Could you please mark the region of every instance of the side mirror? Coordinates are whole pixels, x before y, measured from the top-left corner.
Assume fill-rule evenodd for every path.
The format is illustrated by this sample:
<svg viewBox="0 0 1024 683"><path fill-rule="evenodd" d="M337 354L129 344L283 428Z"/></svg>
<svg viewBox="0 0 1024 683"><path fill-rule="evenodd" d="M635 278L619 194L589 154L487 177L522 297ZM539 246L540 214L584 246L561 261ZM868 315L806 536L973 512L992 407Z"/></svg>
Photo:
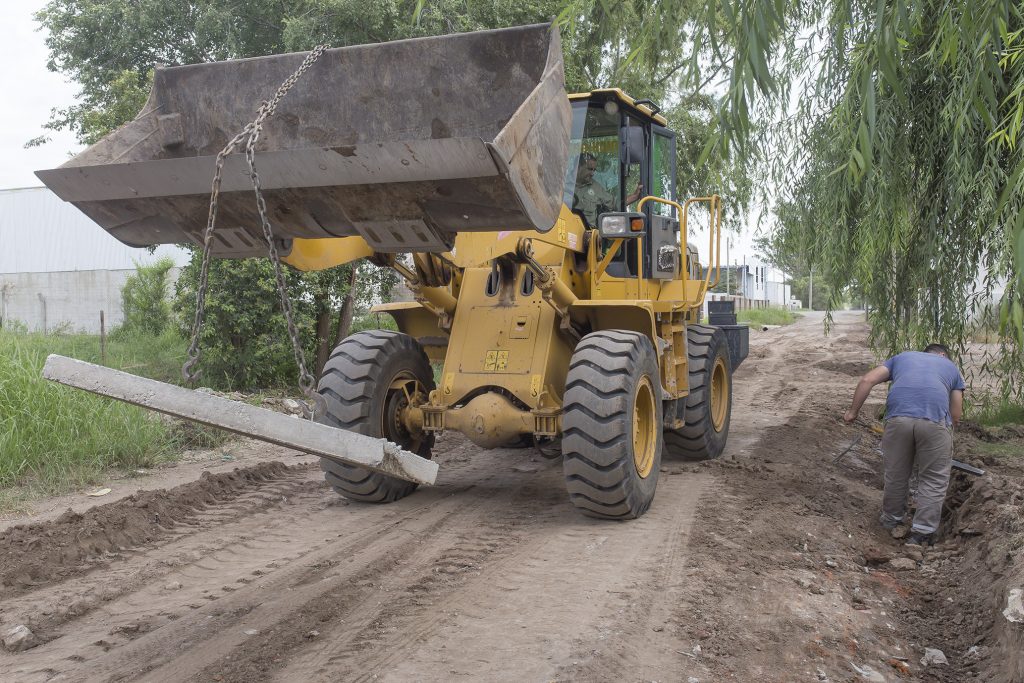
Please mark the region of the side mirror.
<svg viewBox="0 0 1024 683"><path fill-rule="evenodd" d="M598 216L598 231L602 238L611 239L625 239L641 237L646 232L647 220L645 214L634 212L608 212Z"/></svg>
<svg viewBox="0 0 1024 683"><path fill-rule="evenodd" d="M624 165L642 164L644 160L644 148L645 140L643 127L639 126L627 126L624 128L625 134L624 138L623 161Z"/></svg>

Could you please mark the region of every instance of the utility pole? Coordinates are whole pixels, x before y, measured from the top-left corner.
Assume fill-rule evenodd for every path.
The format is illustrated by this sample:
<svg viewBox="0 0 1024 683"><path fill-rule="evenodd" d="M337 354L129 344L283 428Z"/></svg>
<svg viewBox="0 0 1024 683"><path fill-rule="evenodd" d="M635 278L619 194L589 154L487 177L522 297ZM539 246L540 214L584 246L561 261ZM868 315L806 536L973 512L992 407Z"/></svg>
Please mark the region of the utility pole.
<svg viewBox="0 0 1024 683"><path fill-rule="evenodd" d="M813 302L813 265L810 269L809 286L809 299L808 306L809 310L814 311Z"/></svg>
<svg viewBox="0 0 1024 683"><path fill-rule="evenodd" d="M731 295L730 263L730 257L731 237L727 239L727 256L726 260L727 280L727 295Z"/></svg>

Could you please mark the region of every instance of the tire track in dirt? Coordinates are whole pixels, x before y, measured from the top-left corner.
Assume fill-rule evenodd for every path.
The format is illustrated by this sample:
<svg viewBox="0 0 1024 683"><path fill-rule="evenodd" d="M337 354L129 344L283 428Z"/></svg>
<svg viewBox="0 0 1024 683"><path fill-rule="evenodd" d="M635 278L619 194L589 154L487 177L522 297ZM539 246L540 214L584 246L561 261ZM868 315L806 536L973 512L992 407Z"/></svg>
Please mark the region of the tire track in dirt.
<svg viewBox="0 0 1024 683"><path fill-rule="evenodd" d="M407 557L416 562L428 561L435 552L435 538L444 535L446 527L459 524L479 507L476 501L459 499L456 495L428 507L421 506L387 529L370 527L340 542L332 538L315 552L305 556L300 564L294 561L280 574L254 587L263 597L257 601L252 591L238 597L237 602L247 607L243 623L231 612L212 616L224 618L210 620L201 615L168 635L189 644L186 662L174 653L167 653L160 666L147 673L147 680L181 681L191 677L210 681L209 670L223 680L253 680L260 677L275 664L304 644L310 633L336 618L344 617L360 605L378 604L381 581L399 561ZM138 657L129 652L124 655L130 662ZM245 634L249 630L258 631L251 636Z"/></svg>
<svg viewBox="0 0 1024 683"><path fill-rule="evenodd" d="M331 634L324 652L297 653L292 664L276 674L275 680L448 680L458 675L489 679L550 680L566 656L523 661L522 652L567 653L579 634L600 626L601 618L610 604L617 606L625 589L622 573L635 568L637 575L625 583L650 586L645 560L651 552L663 545L662 561L653 568L656 575L666 576L682 545L677 541L685 532L701 487L691 481L665 487L677 505L665 505L632 524L611 524L582 518L566 505L560 483L560 467L547 470L536 484L510 488L495 501L479 533L447 550L435 567L403 577L398 598L385 606L371 624L355 634ZM644 597L649 608L655 596L652 592ZM455 574L444 569L455 559ZM480 553L481 543L491 547Z"/></svg>
<svg viewBox="0 0 1024 683"><path fill-rule="evenodd" d="M472 532L463 531L451 536L452 544L435 549L433 561L426 563L405 562L390 578L394 581L387 589L390 599L378 603L356 629L346 622L343 628L331 630L325 639L327 646L316 651L297 654L289 665L275 676L278 680L369 680L408 657L408 651L434 634L445 619L480 598L473 586L484 585L490 592L504 568L518 564L532 545L533 538L547 529L557 514L554 507L538 511L538 502L545 501L543 490L530 483L507 481L507 485L493 491Z"/></svg>
<svg viewBox="0 0 1024 683"><path fill-rule="evenodd" d="M280 463L265 463L255 467L237 470L230 473L203 476L198 480L169 491L146 491L109 505L100 505L82 514L68 512L51 522L14 526L0 534L0 587L6 597L59 582L68 577L87 573L102 565L103 556L141 546L152 547L164 537L186 532L189 527L217 524L274 502L252 493L276 482L293 478L308 467L304 465L290 468Z"/></svg>
<svg viewBox="0 0 1024 683"><path fill-rule="evenodd" d="M173 580L182 580L187 586L188 574L178 570L190 562L202 569L202 560L223 551L229 553L232 545L245 542L252 535L240 534L240 538L233 535L234 525L254 516L266 515L271 522L269 528L283 524L294 515L290 508L321 497L323 488L311 467L300 467L284 471L279 478L259 482L258 487L218 506L198 510L187 519L176 522L148 548L115 549L104 553L88 566L89 570L5 601L4 609L11 619L22 622L31 621L34 632L46 642L60 635L60 629L66 622L84 617L95 609L111 609L109 603L146 588L150 584L164 585ZM203 598L187 589L177 594L183 600Z"/></svg>
<svg viewBox="0 0 1024 683"><path fill-rule="evenodd" d="M455 494L468 487L461 486L411 499L402 511L371 506L352 506L352 520L375 519L370 525L357 520L354 531L337 543L339 515L349 511L345 501L327 490L317 469L304 468L300 494L293 497L292 505L277 505L243 515L227 514L234 522L203 521L222 517L222 510L209 510L196 516L189 528L163 538L156 546L107 558L112 568L73 581L39 589L20 600L19 611L50 612L58 632L47 635L44 623L39 627L47 643L15 657L0 653L0 678L33 676L45 681L53 671L61 671L69 680L130 678L154 667L169 653L178 656L198 639L186 632L198 622L223 623L243 616L264 599L248 600L253 593L265 589L285 595L338 562L337 554L359 555L369 545L398 532L404 543L411 534L401 526L435 506L442 517L461 499ZM272 484L262 494L276 500L283 490ZM62 612L52 608L75 596L79 599ZM4 601L4 618L15 613L13 603ZM181 583L182 589L167 591L168 581ZM72 661L70 670L52 665ZM180 670L170 678L180 680Z"/></svg>

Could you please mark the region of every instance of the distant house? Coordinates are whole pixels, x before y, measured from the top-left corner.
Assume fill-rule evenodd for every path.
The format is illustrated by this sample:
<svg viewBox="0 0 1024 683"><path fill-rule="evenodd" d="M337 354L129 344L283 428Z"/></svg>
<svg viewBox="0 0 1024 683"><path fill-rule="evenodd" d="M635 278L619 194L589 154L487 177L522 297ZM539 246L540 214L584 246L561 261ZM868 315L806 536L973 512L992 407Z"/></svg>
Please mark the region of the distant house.
<svg viewBox="0 0 1024 683"><path fill-rule="evenodd" d="M176 246L160 246L152 253L145 249L135 249L122 244L94 223L74 206L63 201L45 187L0 190L0 326L16 321L35 331L62 329L95 333L99 330L101 310L109 328L122 322L121 288L127 277L134 272L136 263L148 264L166 255L173 259L177 267L172 273L173 278L189 258L188 252Z"/></svg>
<svg viewBox="0 0 1024 683"><path fill-rule="evenodd" d="M739 309L777 307L789 307L791 303L791 286L786 283L787 278L786 274L754 259L752 262L730 266L722 266L718 285L707 297L712 300L735 299Z"/></svg>

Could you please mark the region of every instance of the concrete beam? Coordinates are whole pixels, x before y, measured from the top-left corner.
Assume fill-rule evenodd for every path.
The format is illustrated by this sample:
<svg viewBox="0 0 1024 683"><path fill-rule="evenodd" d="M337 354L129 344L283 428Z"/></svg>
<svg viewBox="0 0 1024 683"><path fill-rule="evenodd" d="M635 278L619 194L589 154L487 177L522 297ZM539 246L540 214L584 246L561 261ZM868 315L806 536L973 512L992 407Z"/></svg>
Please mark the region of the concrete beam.
<svg viewBox="0 0 1024 683"><path fill-rule="evenodd" d="M109 368L58 355L49 355L42 373L45 379L170 415L351 465L361 466L394 477L422 484L434 484L438 469L436 463L406 451L386 440L355 433L224 398L145 378Z"/></svg>

